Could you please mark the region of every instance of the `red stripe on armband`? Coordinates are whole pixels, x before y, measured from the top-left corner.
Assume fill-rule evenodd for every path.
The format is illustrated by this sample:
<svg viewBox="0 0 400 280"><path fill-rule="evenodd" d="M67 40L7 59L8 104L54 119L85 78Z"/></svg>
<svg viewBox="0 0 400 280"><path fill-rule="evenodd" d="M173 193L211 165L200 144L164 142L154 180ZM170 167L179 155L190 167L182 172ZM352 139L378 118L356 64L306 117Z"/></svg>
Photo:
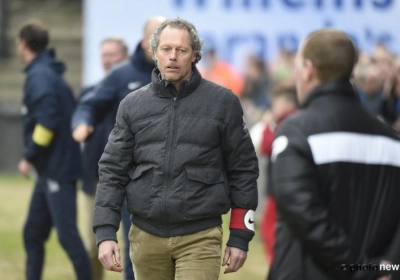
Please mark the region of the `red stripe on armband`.
<svg viewBox="0 0 400 280"><path fill-rule="evenodd" d="M240 208L233 208L231 211L230 229L250 230L254 231L254 211L252 210Z"/></svg>

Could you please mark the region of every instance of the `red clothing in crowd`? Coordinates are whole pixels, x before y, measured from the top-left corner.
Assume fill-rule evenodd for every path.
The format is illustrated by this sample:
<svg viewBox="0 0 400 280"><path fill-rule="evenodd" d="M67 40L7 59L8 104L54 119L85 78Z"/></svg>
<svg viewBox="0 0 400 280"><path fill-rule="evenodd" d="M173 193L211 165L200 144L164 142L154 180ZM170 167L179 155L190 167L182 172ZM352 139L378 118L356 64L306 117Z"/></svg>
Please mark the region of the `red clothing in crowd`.
<svg viewBox="0 0 400 280"><path fill-rule="evenodd" d="M262 221L260 226L261 236L263 241L269 264L271 264L273 259L274 254L275 234L275 230L277 215L277 209L275 199L268 188L268 193ZM261 145L261 152L269 159L271 158L272 150L272 144L274 140L276 130L284 119L298 110L296 109L285 114L275 123L266 126L263 132L262 140ZM268 175L271 174L268 169ZM270 179L270 176L267 177Z"/></svg>

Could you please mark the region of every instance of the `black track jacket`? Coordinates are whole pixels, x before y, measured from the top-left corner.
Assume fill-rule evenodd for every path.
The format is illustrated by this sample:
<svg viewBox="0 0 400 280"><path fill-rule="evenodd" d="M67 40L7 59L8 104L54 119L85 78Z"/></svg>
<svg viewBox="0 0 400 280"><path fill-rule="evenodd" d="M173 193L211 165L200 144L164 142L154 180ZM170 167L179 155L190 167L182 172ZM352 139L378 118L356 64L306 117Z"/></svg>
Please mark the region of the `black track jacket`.
<svg viewBox="0 0 400 280"><path fill-rule="evenodd" d="M308 96L300 112L288 118L280 127L274 141L272 154L274 190L278 208L278 222L276 234L275 256L268 280L280 280L377 279L381 272L377 271L381 259L400 264L400 139L393 130L368 113L362 106L350 82L344 81L332 81L319 86ZM361 265L370 265L366 272Z"/></svg>

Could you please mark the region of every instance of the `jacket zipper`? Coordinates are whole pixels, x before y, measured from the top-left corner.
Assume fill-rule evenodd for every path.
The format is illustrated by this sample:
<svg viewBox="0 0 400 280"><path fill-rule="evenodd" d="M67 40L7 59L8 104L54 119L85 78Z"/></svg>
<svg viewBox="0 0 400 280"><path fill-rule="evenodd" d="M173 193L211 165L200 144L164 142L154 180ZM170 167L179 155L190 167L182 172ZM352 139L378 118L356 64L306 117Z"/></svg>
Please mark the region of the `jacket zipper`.
<svg viewBox="0 0 400 280"><path fill-rule="evenodd" d="M164 202L165 224L166 236L169 236L169 218L167 201L170 181L171 181L172 169L173 153L175 138L177 131L177 97L173 97L173 106L172 125L170 131L170 135L167 147L167 155L166 159L167 161L166 172L165 187Z"/></svg>

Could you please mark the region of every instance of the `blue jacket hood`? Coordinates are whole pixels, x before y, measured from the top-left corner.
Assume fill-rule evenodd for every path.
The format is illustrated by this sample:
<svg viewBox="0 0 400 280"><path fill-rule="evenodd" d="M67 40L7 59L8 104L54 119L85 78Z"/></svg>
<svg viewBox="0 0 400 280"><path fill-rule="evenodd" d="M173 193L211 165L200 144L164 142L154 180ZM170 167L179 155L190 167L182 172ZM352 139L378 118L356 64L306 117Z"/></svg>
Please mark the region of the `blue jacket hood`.
<svg viewBox="0 0 400 280"><path fill-rule="evenodd" d="M55 72L60 75L61 75L66 71L66 67L64 63L60 61L56 60L56 56L55 51L54 49L47 49L37 54L35 58L31 61L25 69L25 72L27 72L32 68L37 65L41 65L40 64L48 66Z"/></svg>

